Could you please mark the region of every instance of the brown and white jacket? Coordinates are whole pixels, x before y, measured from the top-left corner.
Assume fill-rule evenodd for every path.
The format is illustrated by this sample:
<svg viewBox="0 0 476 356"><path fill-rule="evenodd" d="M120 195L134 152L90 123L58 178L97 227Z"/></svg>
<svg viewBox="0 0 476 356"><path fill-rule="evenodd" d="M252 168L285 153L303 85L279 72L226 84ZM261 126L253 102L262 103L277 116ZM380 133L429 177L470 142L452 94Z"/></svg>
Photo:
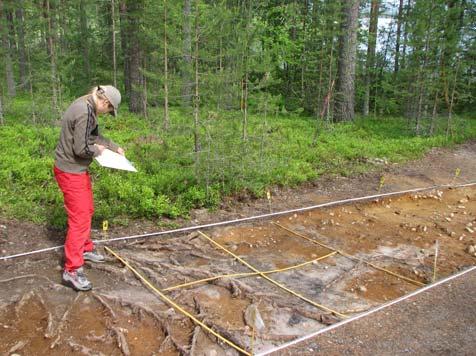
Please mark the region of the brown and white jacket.
<svg viewBox="0 0 476 356"><path fill-rule="evenodd" d="M98 148L94 144L99 144L116 152L119 146L110 140L100 135L94 101L91 95L87 95L75 100L68 108L63 115L62 121L62 125L59 142L55 150L55 166L61 170L70 173L79 173L86 172L94 157L99 154Z"/></svg>

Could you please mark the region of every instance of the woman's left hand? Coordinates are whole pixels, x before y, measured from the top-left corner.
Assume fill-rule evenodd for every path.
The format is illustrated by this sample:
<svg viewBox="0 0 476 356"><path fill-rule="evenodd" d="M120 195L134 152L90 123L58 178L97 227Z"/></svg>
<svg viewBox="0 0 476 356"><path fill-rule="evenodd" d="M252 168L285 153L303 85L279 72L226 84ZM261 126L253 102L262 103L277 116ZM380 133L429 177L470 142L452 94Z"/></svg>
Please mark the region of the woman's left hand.
<svg viewBox="0 0 476 356"><path fill-rule="evenodd" d="M123 148L119 147L117 150L117 154L118 153L123 156L125 155L125 152Z"/></svg>

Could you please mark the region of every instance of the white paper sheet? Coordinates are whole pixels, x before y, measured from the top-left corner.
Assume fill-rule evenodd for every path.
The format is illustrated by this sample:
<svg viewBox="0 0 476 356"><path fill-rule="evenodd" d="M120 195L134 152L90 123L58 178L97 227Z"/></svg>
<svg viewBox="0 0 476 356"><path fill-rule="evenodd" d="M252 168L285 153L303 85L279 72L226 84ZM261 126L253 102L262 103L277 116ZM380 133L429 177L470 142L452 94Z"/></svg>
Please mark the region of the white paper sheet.
<svg viewBox="0 0 476 356"><path fill-rule="evenodd" d="M95 157L96 161L102 166L110 168L118 169L123 170L137 172L137 170L131 163L127 158L119 154L108 149L105 149L99 156Z"/></svg>

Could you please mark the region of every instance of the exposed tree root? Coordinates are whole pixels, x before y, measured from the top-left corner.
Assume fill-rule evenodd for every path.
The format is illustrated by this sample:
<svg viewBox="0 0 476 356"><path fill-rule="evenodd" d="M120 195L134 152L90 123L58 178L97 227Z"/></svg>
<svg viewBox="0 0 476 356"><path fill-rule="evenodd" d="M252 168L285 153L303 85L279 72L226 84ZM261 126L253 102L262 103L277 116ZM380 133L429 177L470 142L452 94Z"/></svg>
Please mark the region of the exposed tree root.
<svg viewBox="0 0 476 356"><path fill-rule="evenodd" d="M87 340L90 341L104 343L111 343L111 339L109 334L100 335L100 336L93 334L95 333L91 331L86 337Z"/></svg>
<svg viewBox="0 0 476 356"><path fill-rule="evenodd" d="M113 309L112 308L101 296L94 292L91 292L92 296L102 304L102 305L108 312L115 322L117 321L117 316Z"/></svg>
<svg viewBox="0 0 476 356"><path fill-rule="evenodd" d="M199 335L201 332L201 327L199 326L195 326L191 342L190 353L192 355L196 355L197 353L197 343Z"/></svg>
<svg viewBox="0 0 476 356"><path fill-rule="evenodd" d="M59 322L55 330L54 330L52 334L47 335L45 334L46 339L47 338L51 338L55 336L56 336L56 338L50 346L50 350L57 346L60 342L61 338L61 334L65 326L66 326L68 317L71 311L75 305L81 294L79 293L78 293L72 302L69 307L65 312Z"/></svg>
<svg viewBox="0 0 476 356"><path fill-rule="evenodd" d="M15 308L15 314L17 318L19 317L19 313L20 311L29 300L35 295L34 291L30 291L30 292L23 294L19 301L16 303Z"/></svg>
<svg viewBox="0 0 476 356"><path fill-rule="evenodd" d="M121 280L132 286L139 286L141 285L139 281L131 276L129 276L128 271L126 268L117 268L117 267L106 264L96 264L94 268L98 270L104 271L112 274L118 276L119 280Z"/></svg>
<svg viewBox="0 0 476 356"><path fill-rule="evenodd" d="M128 343L126 338L124 334L126 332L127 334L127 329L122 328L118 327L112 327L111 329L114 333L115 334L118 346L124 356L129 356L131 355Z"/></svg>
<svg viewBox="0 0 476 356"><path fill-rule="evenodd" d="M26 340L21 340L23 341L19 341L12 347L10 349L7 353L7 355L9 355L13 354L22 349L28 344L28 341Z"/></svg>
<svg viewBox="0 0 476 356"><path fill-rule="evenodd" d="M93 350L85 346L75 342L70 338L68 341L68 345L73 349L73 351L79 352L85 355L90 356L106 356L102 352Z"/></svg>

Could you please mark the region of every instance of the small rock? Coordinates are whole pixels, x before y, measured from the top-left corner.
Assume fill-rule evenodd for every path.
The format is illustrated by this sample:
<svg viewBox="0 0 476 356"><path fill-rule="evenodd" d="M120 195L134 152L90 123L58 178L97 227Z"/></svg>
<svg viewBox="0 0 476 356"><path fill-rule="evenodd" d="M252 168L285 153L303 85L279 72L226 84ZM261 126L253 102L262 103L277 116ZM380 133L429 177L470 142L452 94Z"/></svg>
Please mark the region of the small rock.
<svg viewBox="0 0 476 356"><path fill-rule="evenodd" d="M474 234L474 230L467 226L466 226L465 230L472 234L473 232Z"/></svg>
<svg viewBox="0 0 476 356"><path fill-rule="evenodd" d="M458 201L460 202L457 203L464 204L468 202L468 199L464 198Z"/></svg>
<svg viewBox="0 0 476 356"><path fill-rule="evenodd" d="M367 288L364 286L359 286L359 291L363 293L367 292Z"/></svg>
<svg viewBox="0 0 476 356"><path fill-rule="evenodd" d="M476 251L476 250L475 246L470 245L469 247L468 245L467 252L470 254L474 254Z"/></svg>

